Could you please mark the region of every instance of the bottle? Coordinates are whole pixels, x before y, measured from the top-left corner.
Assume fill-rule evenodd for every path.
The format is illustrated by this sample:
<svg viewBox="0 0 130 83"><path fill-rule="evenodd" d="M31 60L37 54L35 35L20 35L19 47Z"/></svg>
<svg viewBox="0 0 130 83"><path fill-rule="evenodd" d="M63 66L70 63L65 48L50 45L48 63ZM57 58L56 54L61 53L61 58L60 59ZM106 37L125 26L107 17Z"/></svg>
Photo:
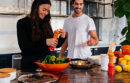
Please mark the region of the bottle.
<svg viewBox="0 0 130 83"><path fill-rule="evenodd" d="M57 36L61 33L57 30L55 30L54 33L53 38L56 39L59 37ZM56 50L55 49L54 47L50 46L47 48L52 51Z"/></svg>
<svg viewBox="0 0 130 83"><path fill-rule="evenodd" d="M110 52L108 53L109 59L108 70L108 74L111 75L115 74L114 73L114 64L113 63L114 53Z"/></svg>

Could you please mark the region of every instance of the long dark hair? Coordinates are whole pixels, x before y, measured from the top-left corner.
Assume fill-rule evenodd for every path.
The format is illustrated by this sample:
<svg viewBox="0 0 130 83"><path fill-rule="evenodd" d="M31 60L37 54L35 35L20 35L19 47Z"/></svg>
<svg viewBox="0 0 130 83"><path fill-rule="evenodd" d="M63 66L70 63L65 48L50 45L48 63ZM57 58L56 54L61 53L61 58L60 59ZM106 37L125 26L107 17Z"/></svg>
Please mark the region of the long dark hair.
<svg viewBox="0 0 130 83"><path fill-rule="evenodd" d="M32 21L31 25L32 23L31 27L32 25L32 31L31 36L32 34L32 40L35 40L33 41L41 39L43 36L46 37L50 36L49 37L51 36L52 38L53 34L51 27L50 22L51 17L49 12L48 15L47 14L43 20L42 20L39 18L38 13L38 9L41 4L50 4L51 6L51 4L50 0L34 0L33 5L32 3L31 11L30 15L29 15Z"/></svg>

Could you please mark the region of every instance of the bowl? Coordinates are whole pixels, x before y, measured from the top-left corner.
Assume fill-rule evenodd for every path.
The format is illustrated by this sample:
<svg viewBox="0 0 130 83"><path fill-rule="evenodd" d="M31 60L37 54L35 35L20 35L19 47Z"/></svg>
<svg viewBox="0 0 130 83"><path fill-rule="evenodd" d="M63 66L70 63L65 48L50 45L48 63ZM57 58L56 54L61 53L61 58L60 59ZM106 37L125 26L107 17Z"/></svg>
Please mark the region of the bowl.
<svg viewBox="0 0 130 83"><path fill-rule="evenodd" d="M101 65L101 55L97 55L93 56L89 56L88 58L88 62L89 61L94 64Z"/></svg>
<svg viewBox="0 0 130 83"><path fill-rule="evenodd" d="M122 50L122 54L125 55L130 55L130 45L123 45L122 47L121 45Z"/></svg>
<svg viewBox="0 0 130 83"><path fill-rule="evenodd" d="M59 64L48 64L37 62L33 62L36 64L42 69L46 71L55 73L59 73L64 70L69 66L70 62ZM69 59L68 59L69 61L71 60Z"/></svg>

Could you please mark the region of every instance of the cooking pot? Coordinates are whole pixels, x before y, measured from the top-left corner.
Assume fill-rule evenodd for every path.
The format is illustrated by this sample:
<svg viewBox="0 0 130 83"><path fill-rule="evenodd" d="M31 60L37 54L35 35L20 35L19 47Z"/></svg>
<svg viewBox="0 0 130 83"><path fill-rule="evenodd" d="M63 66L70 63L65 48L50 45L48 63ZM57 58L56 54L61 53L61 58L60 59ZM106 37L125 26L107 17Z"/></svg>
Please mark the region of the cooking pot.
<svg viewBox="0 0 130 83"><path fill-rule="evenodd" d="M87 69L91 68L93 64L88 61L89 60L77 59L73 59L70 61L70 65L72 68L81 69Z"/></svg>

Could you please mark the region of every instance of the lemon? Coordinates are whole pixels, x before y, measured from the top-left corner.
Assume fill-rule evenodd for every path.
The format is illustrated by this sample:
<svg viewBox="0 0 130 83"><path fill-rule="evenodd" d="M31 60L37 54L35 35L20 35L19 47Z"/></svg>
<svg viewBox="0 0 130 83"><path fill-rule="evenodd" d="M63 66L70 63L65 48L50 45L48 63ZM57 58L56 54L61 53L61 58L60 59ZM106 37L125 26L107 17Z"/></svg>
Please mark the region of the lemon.
<svg viewBox="0 0 130 83"><path fill-rule="evenodd" d="M126 65L127 64L127 60L123 59L125 60L121 60L120 64L122 64Z"/></svg>
<svg viewBox="0 0 130 83"><path fill-rule="evenodd" d="M125 59L123 58L119 58L119 63L123 60Z"/></svg>
<svg viewBox="0 0 130 83"><path fill-rule="evenodd" d="M126 55L125 54L124 59L129 60L130 60L130 55Z"/></svg>
<svg viewBox="0 0 130 83"><path fill-rule="evenodd" d="M127 63L127 65L130 65L130 59Z"/></svg>
<svg viewBox="0 0 130 83"><path fill-rule="evenodd" d="M128 68L128 72L130 72L130 65Z"/></svg>
<svg viewBox="0 0 130 83"><path fill-rule="evenodd" d="M117 72L121 72L122 71L122 67L119 65L117 65L116 64L115 69Z"/></svg>
<svg viewBox="0 0 130 83"><path fill-rule="evenodd" d="M123 68L124 71L128 71L129 65L124 65Z"/></svg>

